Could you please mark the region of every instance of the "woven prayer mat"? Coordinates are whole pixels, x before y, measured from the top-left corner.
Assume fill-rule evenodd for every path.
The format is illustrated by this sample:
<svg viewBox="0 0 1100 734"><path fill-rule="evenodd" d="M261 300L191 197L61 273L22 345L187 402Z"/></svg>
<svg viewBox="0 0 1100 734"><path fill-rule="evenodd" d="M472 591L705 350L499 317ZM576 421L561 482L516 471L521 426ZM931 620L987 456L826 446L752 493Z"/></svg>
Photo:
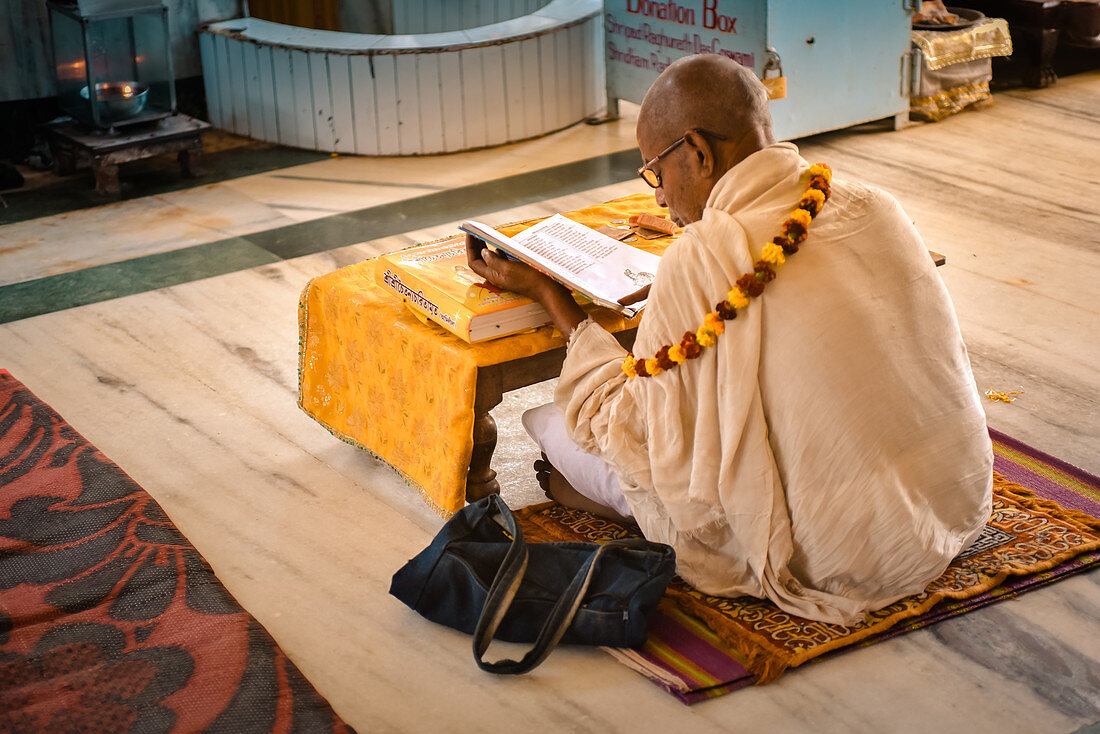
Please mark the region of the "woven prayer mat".
<svg viewBox="0 0 1100 734"><path fill-rule="evenodd" d="M6 371L0 370L0 579L0 731L164 732L169 731L269 732L276 731L351 731L290 661L264 628L231 597L202 557L144 490Z"/></svg>
<svg viewBox="0 0 1100 734"><path fill-rule="evenodd" d="M605 648L609 653L688 704L727 693L749 685L773 682L788 669L904 633L1025 592L1100 564L1100 479L992 430L995 458L993 514L982 535L923 592L869 614L862 623L852 627L814 622L781 611L769 602L747 597L731 599L704 595L676 577L663 598L644 646L638 650ZM636 535L637 531L555 503L546 503L521 509L515 513L529 541L577 540L600 541Z"/></svg>

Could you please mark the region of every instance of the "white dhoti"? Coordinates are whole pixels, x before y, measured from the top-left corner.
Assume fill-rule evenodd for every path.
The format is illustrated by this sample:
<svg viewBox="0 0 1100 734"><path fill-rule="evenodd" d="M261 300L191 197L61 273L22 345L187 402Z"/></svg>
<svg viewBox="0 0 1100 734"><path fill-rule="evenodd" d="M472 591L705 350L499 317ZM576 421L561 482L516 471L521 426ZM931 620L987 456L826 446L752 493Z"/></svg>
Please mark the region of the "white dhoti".
<svg viewBox="0 0 1100 734"><path fill-rule="evenodd" d="M553 466L577 492L589 499L612 509L625 518L633 516L617 478L610 466L603 460L580 449L568 435L563 414L554 404L547 404L527 411L522 416L523 426Z"/></svg>

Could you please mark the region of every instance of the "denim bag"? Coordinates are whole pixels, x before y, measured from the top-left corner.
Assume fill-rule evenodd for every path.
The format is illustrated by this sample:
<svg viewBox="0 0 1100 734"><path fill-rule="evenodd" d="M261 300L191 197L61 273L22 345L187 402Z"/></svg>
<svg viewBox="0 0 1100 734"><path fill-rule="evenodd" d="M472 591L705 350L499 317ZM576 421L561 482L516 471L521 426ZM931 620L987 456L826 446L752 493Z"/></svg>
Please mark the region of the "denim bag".
<svg viewBox="0 0 1100 734"><path fill-rule="evenodd" d="M480 669L499 674L522 674L539 665L559 642L633 648L645 643L647 624L675 570L675 553L670 546L638 539L615 540L608 543L559 542L527 544L509 508L498 495L490 495L462 509L445 524L429 546L394 574L389 593L429 620L472 634L475 659ZM521 661L486 662L483 655L494 637L505 641L535 644Z"/></svg>

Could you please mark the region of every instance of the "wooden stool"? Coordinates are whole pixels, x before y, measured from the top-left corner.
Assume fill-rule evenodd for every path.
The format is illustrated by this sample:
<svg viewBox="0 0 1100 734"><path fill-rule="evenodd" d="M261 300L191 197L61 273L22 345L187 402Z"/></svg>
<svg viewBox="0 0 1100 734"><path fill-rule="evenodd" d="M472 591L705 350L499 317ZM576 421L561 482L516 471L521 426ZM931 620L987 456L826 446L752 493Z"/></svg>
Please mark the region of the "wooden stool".
<svg viewBox="0 0 1100 734"><path fill-rule="evenodd" d="M121 192L118 165L167 153L176 152L183 177L201 176L202 134L212 127L209 123L178 113L154 123L127 128L114 132L89 130L72 121L53 123L47 126L48 139L55 163L55 171L60 175L68 175L80 168L91 168L95 177L97 194L117 197Z"/></svg>

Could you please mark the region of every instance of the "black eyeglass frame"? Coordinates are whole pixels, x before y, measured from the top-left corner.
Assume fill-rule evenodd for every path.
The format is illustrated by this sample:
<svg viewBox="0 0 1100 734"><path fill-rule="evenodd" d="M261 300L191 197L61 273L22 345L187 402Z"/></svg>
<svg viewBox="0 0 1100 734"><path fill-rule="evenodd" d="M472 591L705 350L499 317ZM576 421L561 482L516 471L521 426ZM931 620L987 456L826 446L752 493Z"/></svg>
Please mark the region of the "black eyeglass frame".
<svg viewBox="0 0 1100 734"><path fill-rule="evenodd" d="M666 156L674 150L684 142L688 133L686 133L675 141L656 156L638 169L638 174L647 185L654 189L660 188L662 184L661 174L650 167L654 165L662 158ZM692 128L689 132L712 137L719 140L727 140L728 137L699 128ZM652 174L656 180L656 184L647 177L647 173Z"/></svg>

